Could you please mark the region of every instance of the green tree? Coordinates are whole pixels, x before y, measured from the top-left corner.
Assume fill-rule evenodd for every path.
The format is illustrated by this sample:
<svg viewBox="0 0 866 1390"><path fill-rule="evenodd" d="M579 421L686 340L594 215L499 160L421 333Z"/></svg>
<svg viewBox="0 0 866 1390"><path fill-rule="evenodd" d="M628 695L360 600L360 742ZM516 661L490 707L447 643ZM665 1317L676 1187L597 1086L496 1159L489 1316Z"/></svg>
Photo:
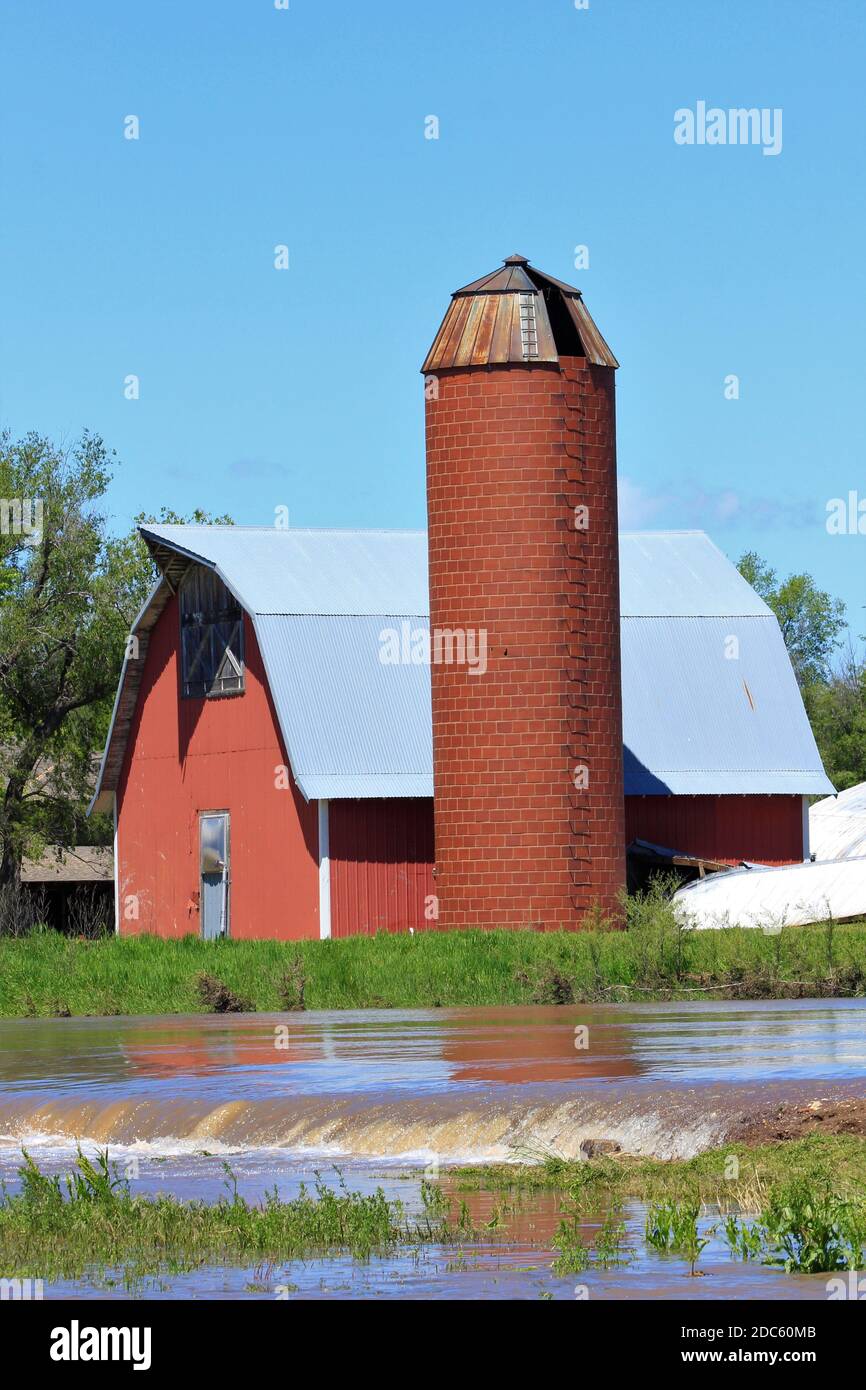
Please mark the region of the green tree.
<svg viewBox="0 0 866 1390"><path fill-rule="evenodd" d="M163 507L158 517L140 515L129 535L109 536L103 502L115 459L99 436L85 432L71 448L62 449L35 433L14 442L8 432L0 435L0 806L0 887L19 883L22 857L48 841L68 846L85 838L104 841L111 833L106 817L97 817L86 827L85 814L105 737L130 628L158 574L136 525L186 523L184 518ZM197 508L189 519L196 524L232 524L230 516L215 518Z"/></svg>
<svg viewBox="0 0 866 1390"><path fill-rule="evenodd" d="M825 769L836 788L840 791L866 780L866 662L849 651L840 662L828 681L815 683L804 692L805 703Z"/></svg>
<svg viewBox="0 0 866 1390"><path fill-rule="evenodd" d="M109 538L100 504L111 476L112 458L99 436L87 432L67 450L34 433L14 442L8 432L0 435L0 781L0 886L18 883L23 853L47 837L68 844L74 837L93 776L95 752L101 745L130 623L145 597L150 577L137 537Z"/></svg>
<svg viewBox="0 0 866 1390"><path fill-rule="evenodd" d="M817 682L830 680L832 658L840 643L840 635L845 628L845 604L817 587L813 578L806 573L790 574L786 580L780 582L775 571L754 552L747 552L738 561L738 570L777 616L799 685L804 689Z"/></svg>
<svg viewBox="0 0 866 1390"><path fill-rule="evenodd" d="M8 432L0 435L0 816L0 886L19 882L21 858L47 841L66 845L109 837L107 818L97 817L85 828L85 813L107 727L130 628L158 574L136 525L184 523L186 519L163 507L158 517L140 515L129 535L109 536L103 502L115 459L98 436L85 432L71 448L61 449L36 433L14 442ZM230 517L215 518L197 508L189 519L196 524L231 523Z"/></svg>

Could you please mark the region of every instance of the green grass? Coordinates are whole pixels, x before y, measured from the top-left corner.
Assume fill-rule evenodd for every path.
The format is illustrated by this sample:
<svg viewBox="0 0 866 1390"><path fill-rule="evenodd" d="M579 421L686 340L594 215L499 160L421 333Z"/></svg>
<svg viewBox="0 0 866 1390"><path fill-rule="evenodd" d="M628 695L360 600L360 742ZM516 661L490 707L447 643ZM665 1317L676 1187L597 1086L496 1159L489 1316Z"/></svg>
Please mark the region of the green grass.
<svg viewBox="0 0 866 1390"><path fill-rule="evenodd" d="M0 938L0 1017L212 1012L217 983L258 1010L483 1006L679 998L750 998L866 994L866 923L794 928L773 936L749 929L697 932L678 931L663 903L632 908L629 931L550 932L516 931L391 934L326 941L282 942L271 940L206 942L192 935L174 941L150 936L83 941L44 931L20 938ZM200 976L212 977L203 999Z"/></svg>
<svg viewBox="0 0 866 1390"><path fill-rule="evenodd" d="M65 1178L45 1176L28 1156L21 1170L22 1191L0 1200L0 1265L6 1277L75 1278L95 1269L121 1268L135 1278L150 1274L186 1272L204 1264L232 1265L284 1261L346 1252L361 1260L402 1247L434 1242L446 1244L468 1228L450 1224L444 1213L447 1203L438 1190L424 1187L425 1213L420 1218L408 1219L401 1202L387 1200L381 1189L367 1195L317 1181L314 1192L303 1188L298 1197L283 1202L273 1192L259 1205L250 1205L239 1194L228 1168L227 1195L217 1203L183 1202L171 1196L136 1197L114 1172L105 1153L92 1162L80 1153L76 1170Z"/></svg>
<svg viewBox="0 0 866 1390"><path fill-rule="evenodd" d="M730 1163L731 1152L720 1150L687 1163L594 1163L541 1165L531 1185L525 1170L508 1174L512 1202L498 1204L492 1221L474 1227L463 1201L455 1202L455 1174L443 1186L422 1183L422 1214L410 1217L401 1202L387 1199L381 1189L367 1195L319 1180L292 1199L282 1201L275 1191L253 1206L241 1196L227 1164L226 1195L215 1203L186 1202L169 1195L135 1196L103 1153L92 1161L79 1152L76 1168L64 1178L44 1174L27 1154L20 1170L21 1192L0 1195L0 1264L5 1278L108 1279L115 1270L131 1285L147 1276L185 1273L203 1266L266 1266L346 1254L360 1261L430 1245L445 1246L509 1239L509 1216L521 1210L520 1189L556 1188L561 1219L553 1240L553 1273L570 1276L586 1269L628 1266L635 1257L624 1215L624 1200L636 1196L649 1202L644 1240L658 1251L683 1255L692 1272L712 1234L721 1232L733 1258L756 1260L796 1273L859 1268L866 1233L866 1141L815 1136L804 1142L764 1146L742 1155L748 1172L721 1197L721 1165ZM475 1186L501 1184L502 1170L467 1170ZM587 1244L586 1212L600 1208L607 1214ZM717 1218L699 1226L710 1193L716 1193ZM741 1211L760 1213L755 1221L745 1222Z"/></svg>
<svg viewBox="0 0 866 1390"><path fill-rule="evenodd" d="M774 1187L798 1181L818 1187L830 1182L837 1196L866 1202L866 1139L855 1136L836 1136L814 1133L800 1140L773 1142L751 1147L738 1143L710 1150L688 1160L639 1159L621 1156L571 1162L550 1156L537 1164L469 1166L452 1170L448 1178L456 1191L488 1190L501 1194L530 1193L545 1189L568 1192L572 1200L588 1208L628 1198L653 1202L713 1204L726 1211L732 1208L761 1211Z"/></svg>

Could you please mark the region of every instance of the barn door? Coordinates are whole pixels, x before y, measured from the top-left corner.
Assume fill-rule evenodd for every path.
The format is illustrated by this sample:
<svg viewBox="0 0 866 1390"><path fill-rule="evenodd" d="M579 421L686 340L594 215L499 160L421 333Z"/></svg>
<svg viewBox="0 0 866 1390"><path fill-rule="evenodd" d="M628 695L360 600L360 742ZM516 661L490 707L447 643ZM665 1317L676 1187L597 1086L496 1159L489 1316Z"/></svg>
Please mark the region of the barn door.
<svg viewBox="0 0 866 1390"><path fill-rule="evenodd" d="M229 926L229 813L207 813L200 816L201 928L204 939L214 939L227 935Z"/></svg>

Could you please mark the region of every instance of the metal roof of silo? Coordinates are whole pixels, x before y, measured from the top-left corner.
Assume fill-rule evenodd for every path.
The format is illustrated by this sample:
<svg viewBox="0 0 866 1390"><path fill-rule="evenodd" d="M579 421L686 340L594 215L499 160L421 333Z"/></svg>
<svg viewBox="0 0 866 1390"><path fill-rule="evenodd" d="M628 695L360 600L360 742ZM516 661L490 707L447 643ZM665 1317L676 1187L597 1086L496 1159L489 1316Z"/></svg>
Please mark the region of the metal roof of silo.
<svg viewBox="0 0 866 1390"><path fill-rule="evenodd" d="M564 310L583 356L596 365L618 367L618 363L587 310L580 290L535 269L524 256L512 255L499 268L455 291L448 309L421 370L426 374L447 369L523 363L557 364L560 356L550 310Z"/></svg>

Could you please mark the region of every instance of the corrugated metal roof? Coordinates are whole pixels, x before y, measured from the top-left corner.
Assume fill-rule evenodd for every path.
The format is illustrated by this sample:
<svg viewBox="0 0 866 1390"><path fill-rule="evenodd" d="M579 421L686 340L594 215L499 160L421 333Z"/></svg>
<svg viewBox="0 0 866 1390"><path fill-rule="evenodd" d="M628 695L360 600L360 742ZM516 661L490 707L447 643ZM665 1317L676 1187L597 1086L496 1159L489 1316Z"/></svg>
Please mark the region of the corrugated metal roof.
<svg viewBox="0 0 866 1390"><path fill-rule="evenodd" d="M866 782L856 785L842 792L836 797L829 797L813 805L810 809L810 850L820 861L839 860L854 857L866 856Z"/></svg>
<svg viewBox="0 0 866 1390"><path fill-rule="evenodd" d="M767 616L623 618L621 625L625 779L627 794L763 794L819 794L833 789L823 769L776 618ZM725 653L739 650L734 660Z"/></svg>
<svg viewBox="0 0 866 1390"><path fill-rule="evenodd" d="M768 868L757 866L718 873L685 886L674 895L673 901L677 911L688 925L698 929L714 929L736 926L778 931L785 927L824 921L831 916L837 921L866 914L866 858L826 863L810 863Z"/></svg>
<svg viewBox="0 0 866 1390"><path fill-rule="evenodd" d="M669 531L665 532L624 532L620 534L620 583L621 611L624 616L769 616L771 611L707 535L699 531Z"/></svg>
<svg viewBox="0 0 866 1390"><path fill-rule="evenodd" d="M427 539L425 531L373 531L282 529L274 527L194 526L164 525L141 528L154 549L162 542L170 550L216 567L249 612L298 614L367 615L381 614L428 615L429 609L427 574ZM625 532L620 534L620 576L621 610L624 616L683 616L770 615L768 607L703 531Z"/></svg>
<svg viewBox="0 0 866 1390"><path fill-rule="evenodd" d="M261 649L283 737L296 779L306 798L429 796L432 791L432 746L429 666L412 664L384 665L379 658L381 630L411 617L413 630L428 627L426 534L419 532L286 531L273 528L147 527L150 544L213 566L250 614ZM833 790L823 771L776 619L720 551L700 532L622 535L621 562L625 784L627 794L760 793L824 794ZM131 710L119 691L117 709L126 712L110 733L97 794L115 785ZM739 660L725 659L725 641L735 635L740 642ZM158 609L164 586L152 601Z"/></svg>
<svg viewBox="0 0 866 1390"><path fill-rule="evenodd" d="M432 796L432 725L429 665L384 664L382 634L393 629L401 637L401 615L368 617L257 616L256 632L294 777L306 798L350 796ZM426 618L405 624L410 634L429 625Z"/></svg>
<svg viewBox="0 0 866 1390"><path fill-rule="evenodd" d="M422 531L371 531L284 529L273 527L168 525L143 527L141 532L155 550L161 542L171 549L214 566L249 613L364 615L396 612L407 615L428 614L426 533Z"/></svg>

